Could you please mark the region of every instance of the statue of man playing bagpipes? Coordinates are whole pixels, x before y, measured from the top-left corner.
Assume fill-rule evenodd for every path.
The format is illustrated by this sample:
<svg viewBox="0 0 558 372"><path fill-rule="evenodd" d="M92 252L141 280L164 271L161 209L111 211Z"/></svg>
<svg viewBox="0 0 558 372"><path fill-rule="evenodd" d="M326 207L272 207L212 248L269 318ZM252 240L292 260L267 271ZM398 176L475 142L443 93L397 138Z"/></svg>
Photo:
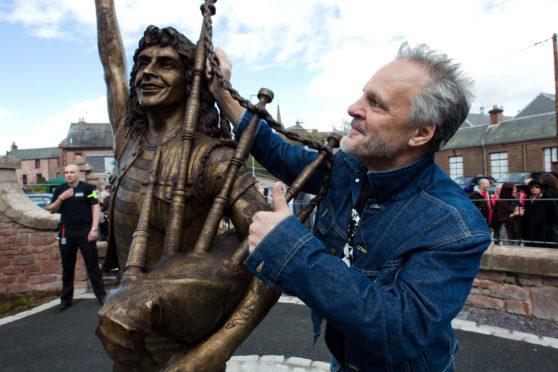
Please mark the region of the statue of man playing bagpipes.
<svg viewBox="0 0 558 372"><path fill-rule="evenodd" d="M262 319L279 296L256 279L240 263L230 259L241 240L247 236L251 218L256 211L269 209L267 202L254 186L254 180L250 174L239 170L225 205L225 213L234 226L232 230L213 239L210 251L206 253L194 252L192 248L201 231L211 205L223 184L228 162L234 151L229 127L220 119L204 76L196 76L195 59L196 45L174 29L148 26L133 57L134 64L128 84L125 53L112 0L96 0L99 52L105 74L109 115L115 139L114 146L116 165L112 178L108 253L102 270L119 269L121 284L111 291L99 313L97 334L114 363L114 371L185 371L224 371L225 364L236 348ZM185 136L183 122L193 116L195 127L192 134ZM199 106L192 112L187 103L194 93L198 96ZM172 237L168 236L172 217L181 222ZM141 251L141 265L137 265L137 241L144 241ZM173 211L173 200L177 195L182 198L182 207ZM167 252L165 245L170 238L180 242ZM185 137L188 142L187 162L182 163ZM177 191L176 185L182 171L185 185ZM198 87L194 83L196 79L201 80Z"/></svg>

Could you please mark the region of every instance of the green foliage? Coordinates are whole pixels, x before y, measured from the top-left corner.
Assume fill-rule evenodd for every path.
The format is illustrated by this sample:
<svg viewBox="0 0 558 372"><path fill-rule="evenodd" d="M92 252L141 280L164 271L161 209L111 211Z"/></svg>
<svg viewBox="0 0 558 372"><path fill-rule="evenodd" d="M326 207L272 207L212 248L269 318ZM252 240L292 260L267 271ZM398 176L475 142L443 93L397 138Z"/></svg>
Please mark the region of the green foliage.
<svg viewBox="0 0 558 372"><path fill-rule="evenodd" d="M47 193L47 186L39 185L32 185L34 186L29 186L27 187L28 193Z"/></svg>
<svg viewBox="0 0 558 372"><path fill-rule="evenodd" d="M22 306L27 306L32 305L36 302L35 297L34 295L27 296L29 295L24 295L15 299L7 301L1 304L0 305L0 314L3 314L14 308L16 308ZM1 298L4 298L5 296L6 295L2 294Z"/></svg>
<svg viewBox="0 0 558 372"><path fill-rule="evenodd" d="M47 191L47 187L49 186L43 185L46 181L44 177L42 177L38 180L38 184L36 185L29 186L27 187L28 193L46 193Z"/></svg>

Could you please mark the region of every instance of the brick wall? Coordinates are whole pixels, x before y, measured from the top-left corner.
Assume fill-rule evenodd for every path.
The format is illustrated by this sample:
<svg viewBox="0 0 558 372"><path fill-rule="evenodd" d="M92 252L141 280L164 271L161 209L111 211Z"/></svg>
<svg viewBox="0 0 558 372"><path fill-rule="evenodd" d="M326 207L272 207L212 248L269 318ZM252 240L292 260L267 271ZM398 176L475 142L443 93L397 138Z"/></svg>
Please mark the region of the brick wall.
<svg viewBox="0 0 558 372"><path fill-rule="evenodd" d="M470 306L505 313L520 315L558 322L558 279L549 277L534 275L526 275L496 271L480 270L466 304Z"/></svg>
<svg viewBox="0 0 558 372"><path fill-rule="evenodd" d="M7 218L4 214L0 214L0 292L7 293L16 293L34 291L56 290L61 288L61 274L62 272L58 244L55 231L42 231L24 226ZM76 282L82 282L87 279L84 265L80 256L80 262L76 267Z"/></svg>
<svg viewBox="0 0 558 372"><path fill-rule="evenodd" d="M558 249L491 245L483 256L479 273L476 278L466 304L470 306L492 311L519 315L558 322Z"/></svg>
<svg viewBox="0 0 558 372"><path fill-rule="evenodd" d="M52 162L48 161L51 159L39 159L39 168L36 168L35 160L25 160L21 161L21 168L16 170L16 175L19 183L22 184L22 175L27 175L27 183L31 184L35 184L39 181L36 177L36 174L41 173L42 177L48 180L53 177L50 177L51 173L56 173L57 167L50 169Z"/></svg>
<svg viewBox="0 0 558 372"><path fill-rule="evenodd" d="M15 293L40 290L61 289L61 268L56 229L59 219L59 214L53 215L38 207L22 192L17 180L15 170L19 167L20 161L10 156L2 156L0 160L0 293ZM85 287L87 278L85 267L82 259L78 252L78 260L75 273L76 287Z"/></svg>
<svg viewBox="0 0 558 372"><path fill-rule="evenodd" d="M82 149L63 149L60 152L60 160L59 171L62 172L61 175L64 173L64 167L68 165L73 163L76 155L80 155L83 159L87 159L87 155L96 154L112 154L113 152L112 148L100 148L96 149L88 148Z"/></svg>
<svg viewBox="0 0 558 372"><path fill-rule="evenodd" d="M436 163L449 175L449 157L454 156L463 156L463 176L485 175L492 176L490 165L490 154L504 152L508 153L508 172L523 172L544 171L544 163L543 148L556 147L556 139L548 139L546 140L536 140L525 142L486 146L485 150L481 147L440 151L435 156Z"/></svg>

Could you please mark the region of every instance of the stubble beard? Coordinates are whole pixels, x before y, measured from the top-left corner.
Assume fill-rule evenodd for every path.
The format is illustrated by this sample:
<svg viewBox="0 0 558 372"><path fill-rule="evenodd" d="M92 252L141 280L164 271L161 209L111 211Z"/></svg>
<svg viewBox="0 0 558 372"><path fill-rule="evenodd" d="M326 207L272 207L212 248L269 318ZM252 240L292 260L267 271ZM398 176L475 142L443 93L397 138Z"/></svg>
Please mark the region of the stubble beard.
<svg viewBox="0 0 558 372"><path fill-rule="evenodd" d="M346 153L352 156L364 164L382 162L388 162L396 157L404 148L404 144L397 141L394 141L379 135L371 137L364 142L356 144L347 144L348 134L341 139L340 148ZM359 122L361 120L353 119L351 123L351 127L357 127L365 136L369 133L364 126Z"/></svg>

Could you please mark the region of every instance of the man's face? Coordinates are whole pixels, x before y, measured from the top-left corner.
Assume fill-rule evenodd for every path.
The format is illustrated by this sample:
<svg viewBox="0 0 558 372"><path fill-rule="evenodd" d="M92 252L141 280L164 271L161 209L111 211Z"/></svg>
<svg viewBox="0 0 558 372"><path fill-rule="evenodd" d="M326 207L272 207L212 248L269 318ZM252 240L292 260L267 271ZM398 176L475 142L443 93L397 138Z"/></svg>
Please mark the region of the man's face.
<svg viewBox="0 0 558 372"><path fill-rule="evenodd" d="M479 189L483 192L484 192L488 189L490 184L488 180L482 179L483 180L479 181Z"/></svg>
<svg viewBox="0 0 558 372"><path fill-rule="evenodd" d="M138 56L136 64L138 69L135 79L135 87L139 103L142 107L165 106L170 106L182 102L185 95L185 85L184 66L177 52L171 47L150 46L143 50Z"/></svg>
<svg viewBox="0 0 558 372"><path fill-rule="evenodd" d="M381 68L367 83L360 98L348 108L349 115L353 117L349 134L342 139L341 144L342 149L362 162L372 170L382 170L391 169L395 159L408 149L409 141L416 129L408 125L408 116L411 105L411 100L420 92L427 82L428 76L424 67L408 60L396 60Z"/></svg>
<svg viewBox="0 0 558 372"><path fill-rule="evenodd" d="M74 166L70 165L65 168L65 172L64 173L66 182L71 185L75 184L79 179L79 170Z"/></svg>

